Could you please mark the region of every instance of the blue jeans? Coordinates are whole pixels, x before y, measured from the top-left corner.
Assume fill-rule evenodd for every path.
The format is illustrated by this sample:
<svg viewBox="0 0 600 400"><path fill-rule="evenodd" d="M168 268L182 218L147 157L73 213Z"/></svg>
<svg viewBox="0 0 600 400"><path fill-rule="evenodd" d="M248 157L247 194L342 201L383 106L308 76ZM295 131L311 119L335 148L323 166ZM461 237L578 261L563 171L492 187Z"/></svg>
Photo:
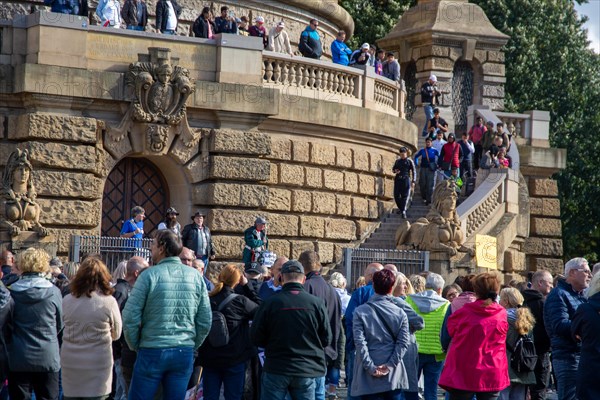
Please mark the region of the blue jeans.
<svg viewBox="0 0 600 400"><path fill-rule="evenodd" d="M552 359L552 366L557 382L557 392L559 400L576 400L576 379L580 356L579 354L572 354Z"/></svg>
<svg viewBox="0 0 600 400"><path fill-rule="evenodd" d="M127 28L125 28L129 30L144 31L144 27L142 26L137 26L127 25Z"/></svg>
<svg viewBox="0 0 600 400"><path fill-rule="evenodd" d="M285 400L289 390L292 400L315 400L315 378L304 378L274 374L263 371L262 377L261 400Z"/></svg>
<svg viewBox="0 0 600 400"><path fill-rule="evenodd" d="M175 35L176 31L175 33L175 30L164 30L162 33L164 34Z"/></svg>
<svg viewBox="0 0 600 400"><path fill-rule="evenodd" d="M193 348L189 347L175 347L162 349L140 348L138 351L133 373L128 399L131 400L147 400L153 398L157 390L160 383L162 383L163 391L163 395L165 399L184 399L189 379L193 369Z"/></svg>
<svg viewBox="0 0 600 400"><path fill-rule="evenodd" d="M423 138L424 137L428 135L427 127L430 120L433 119L434 115L433 111L434 107L430 104L425 104L423 107L426 119L425 122L422 133Z"/></svg>
<svg viewBox="0 0 600 400"><path fill-rule="evenodd" d="M443 361L436 361L435 355L425 354L419 353L419 369L418 376L420 376L422 372L424 376L424 400L437 400L437 390L439 378L443 367Z"/></svg>
<svg viewBox="0 0 600 400"><path fill-rule="evenodd" d="M397 389L397 390L373 394L365 395L361 396L361 400L402 400L402 393L401 389Z"/></svg>
<svg viewBox="0 0 600 400"><path fill-rule="evenodd" d="M355 349L346 352L346 379L348 391L347 400L359 400L358 397L351 396L351 391L353 372L354 365L355 359Z"/></svg>
<svg viewBox="0 0 600 400"><path fill-rule="evenodd" d="M325 383L326 385L330 385L339 386L340 376L340 369L339 369L332 366L328 367L327 372L325 379Z"/></svg>
<svg viewBox="0 0 600 400"><path fill-rule="evenodd" d="M221 387L223 384L224 388L224 396L226 400L241 400L243 395L245 378L246 363L242 362L228 368L220 369L205 367L203 371L203 380L204 400L219 400Z"/></svg>
<svg viewBox="0 0 600 400"><path fill-rule="evenodd" d="M326 377L324 376L322 377L315 378L315 400L325 400L325 391L326 393L325 387L325 383Z"/></svg>

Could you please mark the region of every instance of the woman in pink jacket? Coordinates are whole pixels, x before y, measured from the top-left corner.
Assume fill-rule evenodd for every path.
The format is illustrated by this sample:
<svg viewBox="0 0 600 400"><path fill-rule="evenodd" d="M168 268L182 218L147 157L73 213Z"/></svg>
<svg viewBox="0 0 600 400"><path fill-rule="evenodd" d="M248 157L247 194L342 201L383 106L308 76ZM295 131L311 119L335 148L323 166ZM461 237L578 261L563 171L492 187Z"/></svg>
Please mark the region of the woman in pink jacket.
<svg viewBox="0 0 600 400"><path fill-rule="evenodd" d="M500 283L496 275L488 273L477 275L473 283L475 293L477 298L475 302L466 304L450 316L448 320L448 332L452 340L441 376L438 384L450 393L450 400L471 400L475 394L478 400L497 400L499 392L510 385L506 352L506 337L508 330L507 314L505 309L495 302L500 289Z"/></svg>

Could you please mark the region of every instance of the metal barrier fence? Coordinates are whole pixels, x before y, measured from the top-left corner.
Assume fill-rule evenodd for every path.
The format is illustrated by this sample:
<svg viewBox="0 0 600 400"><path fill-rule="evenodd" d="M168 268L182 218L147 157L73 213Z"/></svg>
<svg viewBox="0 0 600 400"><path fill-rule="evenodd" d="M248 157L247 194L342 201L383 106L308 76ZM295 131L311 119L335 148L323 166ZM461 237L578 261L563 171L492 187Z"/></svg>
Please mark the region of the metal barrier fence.
<svg viewBox="0 0 600 400"><path fill-rule="evenodd" d="M93 254L98 254L111 272L113 272L121 261L127 260L133 256L140 256L151 262L150 244L152 243L152 239L136 239L116 237L83 236L77 235L72 235L70 245L69 260L75 262L81 262L85 256Z"/></svg>
<svg viewBox="0 0 600 400"><path fill-rule="evenodd" d="M361 276L366 266L371 263L392 264L396 265L398 271L403 273L407 276L429 270L429 251L402 250L382 249L345 248L343 254L343 261L347 282L348 289L353 290L357 279Z"/></svg>

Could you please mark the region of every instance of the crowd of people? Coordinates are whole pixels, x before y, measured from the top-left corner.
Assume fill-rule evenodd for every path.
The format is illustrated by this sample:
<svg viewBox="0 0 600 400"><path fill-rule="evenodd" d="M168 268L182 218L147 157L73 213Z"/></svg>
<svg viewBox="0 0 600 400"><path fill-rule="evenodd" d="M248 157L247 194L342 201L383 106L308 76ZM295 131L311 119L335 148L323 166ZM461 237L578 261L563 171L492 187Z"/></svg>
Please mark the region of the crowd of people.
<svg viewBox="0 0 600 400"><path fill-rule="evenodd" d="M197 235L189 243L198 245L193 249L183 246L179 224L171 222L154 233L151 247L152 265L137 255L125 261L111 274L99 257L91 254L80 264L63 265L40 248L23 250L16 259L7 250L2 253L2 282L0 286L0 319L2 323L0 373L11 400L35 399L182 399L202 387L204 400L218 400L222 392L226 399L336 399L343 369L349 399L419 399L438 400L438 388L443 388L450 400L540 400L546 398L552 376L560 400L591 400L600 398L600 385L595 376L600 360L598 333L600 311L600 263L594 267L594 276L585 258L575 258L565 264L564 275L554 277L547 271L535 271L528 281L503 285L498 273L460 276L449 286L440 275L428 271L407 277L392 264L369 263L351 295L346 291L346 278L338 271L324 278L318 253L306 250L295 261L279 256L271 263L263 254L266 246L265 219L259 218L243 235L264 242L244 250L247 263L224 265L212 282L204 273L204 259L211 251ZM199 212L192 217L195 230L202 226Z"/></svg>

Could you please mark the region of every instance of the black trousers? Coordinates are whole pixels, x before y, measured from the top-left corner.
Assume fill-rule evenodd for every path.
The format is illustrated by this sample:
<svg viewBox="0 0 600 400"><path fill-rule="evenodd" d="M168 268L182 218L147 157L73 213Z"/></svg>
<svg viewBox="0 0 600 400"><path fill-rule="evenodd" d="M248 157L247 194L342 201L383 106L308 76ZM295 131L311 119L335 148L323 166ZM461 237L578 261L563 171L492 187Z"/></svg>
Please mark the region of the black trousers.
<svg viewBox="0 0 600 400"><path fill-rule="evenodd" d="M481 144L475 144L475 152L473 158L473 169L477 170L478 168L479 170L480 161L483 155L483 148Z"/></svg>
<svg viewBox="0 0 600 400"><path fill-rule="evenodd" d="M396 176L394 182L394 198L397 205L398 209L402 212L406 211L407 204L410 193L411 181L409 176Z"/></svg>
<svg viewBox="0 0 600 400"><path fill-rule="evenodd" d="M534 372L536 379L536 385L529 385L531 400L545 400L546 398L550 375L551 370L550 353L545 353L539 356L535 367Z"/></svg>
<svg viewBox="0 0 600 400"><path fill-rule="evenodd" d="M29 400L32 396L32 391L34 391L36 396L36 400L57 400L59 395L59 372L14 372L10 371L8 376L9 388L9 395L11 400Z"/></svg>
<svg viewBox="0 0 600 400"><path fill-rule="evenodd" d="M466 391L454 389L449 391L449 400L472 400L475 395L477 400L496 400L499 396L500 392L478 392Z"/></svg>

